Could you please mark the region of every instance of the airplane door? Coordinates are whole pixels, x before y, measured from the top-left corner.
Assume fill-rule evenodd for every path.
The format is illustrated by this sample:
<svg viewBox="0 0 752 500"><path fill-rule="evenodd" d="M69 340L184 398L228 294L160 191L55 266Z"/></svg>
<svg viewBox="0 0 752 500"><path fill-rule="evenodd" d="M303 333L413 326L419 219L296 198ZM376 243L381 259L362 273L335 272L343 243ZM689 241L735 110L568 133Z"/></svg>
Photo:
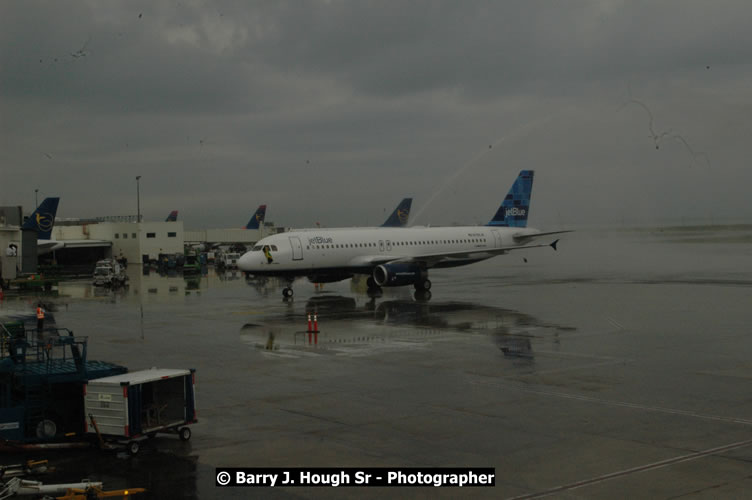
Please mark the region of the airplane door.
<svg viewBox="0 0 752 500"><path fill-rule="evenodd" d="M379 249L382 253L384 250L384 242L383 240L379 240Z"/></svg>
<svg viewBox="0 0 752 500"><path fill-rule="evenodd" d="M302 245L298 237L289 237L292 249L292 260L303 260L303 256Z"/></svg>
<svg viewBox="0 0 752 500"><path fill-rule="evenodd" d="M494 239L494 244L495 248L501 248L502 246L502 241L501 236L497 230L491 230L492 235L493 233Z"/></svg>

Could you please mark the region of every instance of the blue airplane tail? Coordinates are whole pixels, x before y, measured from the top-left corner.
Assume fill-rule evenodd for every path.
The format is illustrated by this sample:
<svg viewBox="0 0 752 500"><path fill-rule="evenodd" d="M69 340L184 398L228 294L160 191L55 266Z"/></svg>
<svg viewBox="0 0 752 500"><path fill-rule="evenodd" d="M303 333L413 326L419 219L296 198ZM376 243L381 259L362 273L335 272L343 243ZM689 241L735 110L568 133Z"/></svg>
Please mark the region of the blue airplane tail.
<svg viewBox="0 0 752 500"><path fill-rule="evenodd" d="M165 220L165 222L173 222L177 221L178 213L177 209L170 212L170 213Z"/></svg>
<svg viewBox="0 0 752 500"><path fill-rule="evenodd" d="M403 227L407 226L412 200L412 198L404 198L381 227Z"/></svg>
<svg viewBox="0 0 752 500"><path fill-rule="evenodd" d="M266 205L260 205L245 227L245 229L258 229L263 224L265 216L266 210Z"/></svg>
<svg viewBox="0 0 752 500"><path fill-rule="evenodd" d="M526 227L529 211L534 174L534 170L522 170L515 181L492 220L488 222L487 226L516 227Z"/></svg>
<svg viewBox="0 0 752 500"><path fill-rule="evenodd" d="M51 239L51 234L59 202L59 197L53 197L49 198L45 198L41 204L37 208L22 225L22 229L33 229L37 231L38 239L47 240Z"/></svg>

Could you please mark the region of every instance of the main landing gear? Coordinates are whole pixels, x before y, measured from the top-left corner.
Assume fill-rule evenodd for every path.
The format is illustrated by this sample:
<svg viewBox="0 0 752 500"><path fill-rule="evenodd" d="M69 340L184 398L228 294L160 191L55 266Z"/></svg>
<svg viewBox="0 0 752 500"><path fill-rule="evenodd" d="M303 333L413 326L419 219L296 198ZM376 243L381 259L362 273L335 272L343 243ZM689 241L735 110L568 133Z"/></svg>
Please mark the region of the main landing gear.
<svg viewBox="0 0 752 500"><path fill-rule="evenodd" d="M419 302L424 302L430 300L431 296L432 295L430 291L432 284L430 280L426 278L420 279L414 283L415 292L414 295L414 299Z"/></svg>
<svg viewBox="0 0 752 500"><path fill-rule="evenodd" d="M426 278L417 281L414 283L414 287L416 291L429 291L431 288L432 284L430 280Z"/></svg>

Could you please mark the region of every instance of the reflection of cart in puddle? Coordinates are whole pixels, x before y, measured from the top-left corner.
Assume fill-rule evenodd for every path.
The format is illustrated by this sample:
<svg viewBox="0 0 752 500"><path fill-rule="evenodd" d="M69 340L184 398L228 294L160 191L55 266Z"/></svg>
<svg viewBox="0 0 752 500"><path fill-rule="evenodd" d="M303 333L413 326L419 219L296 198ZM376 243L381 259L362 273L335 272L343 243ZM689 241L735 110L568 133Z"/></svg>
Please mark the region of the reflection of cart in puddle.
<svg viewBox="0 0 752 500"><path fill-rule="evenodd" d="M125 444L131 454L137 454L140 448L140 442L159 433L177 433L182 441L188 441L192 435L188 425L196 422L194 382L195 382L194 370L152 369L92 380L87 385L85 391L85 412L88 417L87 432L93 432L99 436L101 446L112 447L111 443Z"/></svg>

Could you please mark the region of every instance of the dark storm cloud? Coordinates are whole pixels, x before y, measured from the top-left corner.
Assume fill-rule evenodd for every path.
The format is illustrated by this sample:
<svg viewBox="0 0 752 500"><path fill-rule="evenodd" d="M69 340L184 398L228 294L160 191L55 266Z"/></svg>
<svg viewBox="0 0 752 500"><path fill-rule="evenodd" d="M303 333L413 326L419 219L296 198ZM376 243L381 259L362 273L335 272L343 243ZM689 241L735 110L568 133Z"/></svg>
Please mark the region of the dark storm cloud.
<svg viewBox="0 0 752 500"><path fill-rule="evenodd" d="M751 7L743 2L388 2L213 2L179 1L171 2L5 2L0 5L0 203L27 205L33 189L62 196L61 215L78 216L132 212L135 175L142 175L145 213L154 218L178 208L188 227L223 225L226 220L244 219L260 202L270 204L269 216L282 225L309 225L320 219L331 225L374 223L403 196L413 195L423 223L485 222L520 168L537 169L534 215L547 223L593 221L668 219L714 212L726 217L751 216L741 185L752 179L745 166L750 107L752 33L747 26ZM656 151L646 110L628 100L638 100L652 113L654 133L667 132ZM692 151L706 152L711 166L698 162ZM721 185L722 176L740 181Z"/></svg>

